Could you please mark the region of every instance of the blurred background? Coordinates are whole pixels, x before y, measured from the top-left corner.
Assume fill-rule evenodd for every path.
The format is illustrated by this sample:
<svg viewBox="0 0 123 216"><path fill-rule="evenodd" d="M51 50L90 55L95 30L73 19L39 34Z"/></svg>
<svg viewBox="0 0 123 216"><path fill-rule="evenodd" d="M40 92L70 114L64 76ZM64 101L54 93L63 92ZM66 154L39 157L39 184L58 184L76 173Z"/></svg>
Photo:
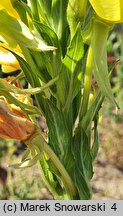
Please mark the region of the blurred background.
<svg viewBox="0 0 123 216"><path fill-rule="evenodd" d="M118 24L113 31L110 33L107 45L108 53L108 63L110 67L114 66L111 78L112 89L118 104L119 104L120 110L115 110L110 103L106 99L101 110L102 119L99 126L100 136L100 147L99 152L94 164L94 175L92 181L92 187L93 195L92 199L101 199L99 200L108 199L123 199L123 24ZM18 161L26 147L23 142L15 142L8 140L6 141L0 138L0 200L6 199L10 200L14 200L22 199L20 200L37 199L52 199L52 197L42 182L41 179L40 173L38 169L38 165L28 168L21 170L16 170L7 166L14 163ZM6 77L0 70L0 77Z"/></svg>

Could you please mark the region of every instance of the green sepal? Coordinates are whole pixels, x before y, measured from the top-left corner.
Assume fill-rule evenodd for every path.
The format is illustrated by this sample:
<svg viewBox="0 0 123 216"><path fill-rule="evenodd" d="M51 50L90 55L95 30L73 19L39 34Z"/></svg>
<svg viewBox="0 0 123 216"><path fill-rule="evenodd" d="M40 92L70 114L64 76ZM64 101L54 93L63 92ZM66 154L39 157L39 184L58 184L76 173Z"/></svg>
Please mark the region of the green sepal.
<svg viewBox="0 0 123 216"><path fill-rule="evenodd" d="M99 93L94 101L90 107L80 123L81 126L82 124L83 129L86 131L89 127L92 121L100 109L103 101L104 99L104 97L101 93L100 91Z"/></svg>

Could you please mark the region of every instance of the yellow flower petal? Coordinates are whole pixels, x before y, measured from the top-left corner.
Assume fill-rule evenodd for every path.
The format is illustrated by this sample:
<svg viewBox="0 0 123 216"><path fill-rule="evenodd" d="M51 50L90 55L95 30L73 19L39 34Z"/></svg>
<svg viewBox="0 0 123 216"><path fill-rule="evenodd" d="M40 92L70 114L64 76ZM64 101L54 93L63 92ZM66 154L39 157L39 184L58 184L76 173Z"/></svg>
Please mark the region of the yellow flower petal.
<svg viewBox="0 0 123 216"><path fill-rule="evenodd" d="M8 13L12 16L16 17L18 19L19 18L20 19L18 14L14 8L12 6L11 0L1 0L0 3L0 8L5 9L6 9Z"/></svg>
<svg viewBox="0 0 123 216"><path fill-rule="evenodd" d="M18 55L23 58L24 58L24 57L20 48L18 44L15 48L16 49L11 49L4 43L0 43L0 62L2 70L2 72L7 73L14 72L12 71L20 70L21 68L19 64L19 63L15 57L12 53L5 49L4 48L4 47L9 49L13 51Z"/></svg>
<svg viewBox="0 0 123 216"><path fill-rule="evenodd" d="M123 0L89 0L94 10L99 17L104 20L112 23L118 23L123 22Z"/></svg>
<svg viewBox="0 0 123 216"><path fill-rule="evenodd" d="M12 68L10 69L15 68L15 70L17 70L21 69L19 64L17 60L13 54L4 49L5 48L0 47L0 64L2 65L11 66Z"/></svg>
<svg viewBox="0 0 123 216"><path fill-rule="evenodd" d="M10 73L16 71L17 69L11 66L6 65L2 65L1 68L3 73Z"/></svg>

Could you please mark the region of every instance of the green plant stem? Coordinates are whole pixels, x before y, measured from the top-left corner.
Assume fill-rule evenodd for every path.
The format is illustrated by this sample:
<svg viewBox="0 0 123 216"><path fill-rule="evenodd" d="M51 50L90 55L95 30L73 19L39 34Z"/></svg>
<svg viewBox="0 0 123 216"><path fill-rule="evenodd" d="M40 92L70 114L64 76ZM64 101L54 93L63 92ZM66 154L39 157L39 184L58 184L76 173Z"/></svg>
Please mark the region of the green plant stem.
<svg viewBox="0 0 123 216"><path fill-rule="evenodd" d="M40 152L45 152L54 164L57 169L61 175L61 178L64 184L66 191L69 192L68 197L69 195L71 199L72 199L77 196L77 190L70 176L60 161L57 156L53 151L49 145L47 143L41 134L40 130L38 128L34 135L32 135L32 137L27 141L26 142L27 145L31 145L29 144L35 145L39 148Z"/></svg>
<svg viewBox="0 0 123 216"><path fill-rule="evenodd" d="M84 85L83 96L81 109L80 114L80 121L86 113L88 108L88 104L91 87L92 75L93 58L93 50L91 44L88 51L86 66L85 77L84 81Z"/></svg>

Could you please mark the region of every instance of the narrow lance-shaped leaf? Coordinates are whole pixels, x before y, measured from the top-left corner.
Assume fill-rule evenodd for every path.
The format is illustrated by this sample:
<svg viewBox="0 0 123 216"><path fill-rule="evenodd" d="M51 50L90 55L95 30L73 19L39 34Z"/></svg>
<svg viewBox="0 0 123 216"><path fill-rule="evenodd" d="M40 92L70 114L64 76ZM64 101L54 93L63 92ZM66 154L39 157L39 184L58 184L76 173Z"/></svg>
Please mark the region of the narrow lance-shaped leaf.
<svg viewBox="0 0 123 216"><path fill-rule="evenodd" d="M31 49L33 49L39 51L44 51L53 50L56 48L48 46L37 36L35 37L31 32L29 28L21 21L9 15L4 9L0 9L0 34L4 36L4 35L8 35L6 36L12 39L10 40L15 40L17 44L18 43L22 45ZM12 36L13 34L13 38Z"/></svg>
<svg viewBox="0 0 123 216"><path fill-rule="evenodd" d="M28 22L26 10L24 7L24 1L23 3L17 0L11 0L12 2L13 7L18 13L20 17L22 22L28 26Z"/></svg>
<svg viewBox="0 0 123 216"><path fill-rule="evenodd" d="M98 134L97 125L98 121L97 123L98 119L97 116L94 121L94 139L93 144L91 148L91 152L92 160L93 160L93 162L96 157L98 152L99 146L99 138Z"/></svg>
<svg viewBox="0 0 123 216"><path fill-rule="evenodd" d="M46 84L40 87L32 88L28 89L24 89L18 88L17 87L12 85L8 83L4 80L0 78L0 90L4 90L10 92L12 92L18 94L33 94L31 95L37 94L45 90L54 84L58 79L58 77L55 78L51 80Z"/></svg>
<svg viewBox="0 0 123 216"><path fill-rule="evenodd" d="M81 70L80 62L83 56L84 52L80 26L78 26L78 28L75 34L75 35L70 43L68 49L67 47L67 52L63 60L63 65L59 76L60 76L59 82L57 83L58 85L58 94L62 104L65 104L65 108L68 109L71 104L73 99L76 95L81 86L81 82L78 77L79 74L82 73Z"/></svg>
<svg viewBox="0 0 123 216"><path fill-rule="evenodd" d="M68 163L68 157L66 162L64 160L66 157L67 152L69 148L70 140L70 133L71 133L68 128L66 122L64 114L62 113L56 108L54 106L50 101L48 101L47 106L47 114L46 112L47 123L49 130L48 136L49 138L49 144L57 155L58 155L62 162L63 160L65 164L67 161ZM69 151L69 155L70 157L70 153Z"/></svg>
<svg viewBox="0 0 123 216"><path fill-rule="evenodd" d="M85 132L82 128L79 128L76 132L76 133L74 137L73 148L74 160L75 160L74 164L74 168L73 173L74 171L74 176L75 184L78 190L79 196L80 196L79 199L90 199L91 195L89 182L92 177L93 173L92 166L92 159L91 157L89 143L88 138Z"/></svg>
<svg viewBox="0 0 123 216"><path fill-rule="evenodd" d="M52 24L51 9L52 4L52 0L39 0L38 3L38 7L40 15L44 23L49 24L47 25L51 24L50 25Z"/></svg>

